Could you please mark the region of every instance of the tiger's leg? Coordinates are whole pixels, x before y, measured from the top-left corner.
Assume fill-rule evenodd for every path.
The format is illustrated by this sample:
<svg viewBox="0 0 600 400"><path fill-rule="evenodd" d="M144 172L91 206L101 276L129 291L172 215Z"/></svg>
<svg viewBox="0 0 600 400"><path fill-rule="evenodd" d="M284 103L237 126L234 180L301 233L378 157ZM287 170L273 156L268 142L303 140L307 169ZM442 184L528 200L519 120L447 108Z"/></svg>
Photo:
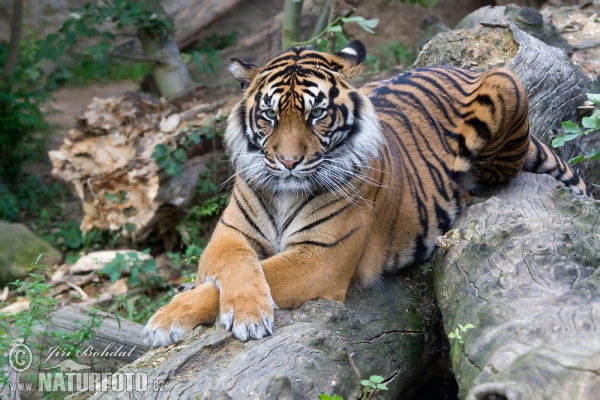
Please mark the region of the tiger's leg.
<svg viewBox="0 0 600 400"><path fill-rule="evenodd" d="M539 174L547 174L562 182L576 194L585 194L589 196L590 193L582 179L578 175L572 168L551 149L537 138L532 136L529 146L524 171L533 172Z"/></svg>
<svg viewBox="0 0 600 400"><path fill-rule="evenodd" d="M222 224L218 225L202 257L198 271L197 288L177 295L170 304L162 308L151 319L145 329L154 347L175 343L179 338L199 324L212 322L218 308L221 323L240 340L258 339L272 333L274 307L291 308L317 298L324 298L343 301L361 255L371 214L365 207L347 210L351 215L341 223L333 217L323 222L318 231L312 229L300 230L287 245L287 251L261 261L242 234L232 227ZM193 304L211 304L211 307L194 307Z"/></svg>

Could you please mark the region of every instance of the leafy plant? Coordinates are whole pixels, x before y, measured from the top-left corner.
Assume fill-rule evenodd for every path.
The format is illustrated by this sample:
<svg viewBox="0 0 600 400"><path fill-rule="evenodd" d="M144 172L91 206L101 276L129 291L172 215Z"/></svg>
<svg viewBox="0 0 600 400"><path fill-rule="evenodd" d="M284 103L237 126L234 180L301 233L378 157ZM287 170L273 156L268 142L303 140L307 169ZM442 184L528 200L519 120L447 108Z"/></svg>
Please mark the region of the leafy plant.
<svg viewBox="0 0 600 400"><path fill-rule="evenodd" d="M401 1L399 2L404 4L408 1L409 4L414 5L418 3L422 8L428 9L433 8L437 4L437 0L398 0ZM389 3L393 2L391 1L393 0L385 0Z"/></svg>
<svg viewBox="0 0 600 400"><path fill-rule="evenodd" d="M80 322L82 328L72 332L50 331L47 328L58 300L53 299L53 285L46 282L44 272L50 268L38 262L45 254L40 254L31 269L41 272L31 273L25 281L18 280L10 284L29 302L29 310L14 314L0 313L0 365L6 365L8 361L9 349L13 346L18 344L30 346L34 357L51 347L58 344L62 350L69 354L69 358L77 361L77 352L84 348L84 344L93 338L95 330L99 327L105 317L101 316L99 307L92 306L84 314L89 318L84 322ZM40 369L49 367L37 359L27 371L20 375L26 381L36 383ZM113 305L107 311L109 315L113 315L120 325L120 318L117 311L123 304L125 297L123 296L116 299ZM9 384L9 377L6 370L0 370L0 387L4 387ZM59 393L44 393L42 398L49 398L53 395L64 395ZM9 304L0 301L0 309Z"/></svg>
<svg viewBox="0 0 600 400"><path fill-rule="evenodd" d="M452 359L458 364L458 357L461 349L463 345L464 347L464 342L462 336L463 333L470 329L475 328L475 326L469 323L465 325L458 324L458 328L455 328L454 332L449 333L448 336L450 339L454 339L454 343L452 353Z"/></svg>
<svg viewBox="0 0 600 400"><path fill-rule="evenodd" d="M370 398L373 393L377 390L388 390L387 386L383 382L384 378L378 375L373 375L367 380L361 380L360 382L362 386L363 394L363 399Z"/></svg>
<svg viewBox="0 0 600 400"><path fill-rule="evenodd" d="M582 125L586 130L582 130L580 126L570 121L566 121L562 122L562 127L565 133L560 133L552 142L552 147L557 148L564 146L566 142L574 140L582 136L600 132L600 109L596 108L593 112L591 116L582 118ZM590 149L587 154L579 155L569 160L569 163L575 164L585 161L592 161L600 158L600 150ZM597 106L600 106L600 94L595 94L587 93L587 99Z"/></svg>
<svg viewBox="0 0 600 400"><path fill-rule="evenodd" d="M346 36L343 33L343 28L345 24L354 23L367 32L375 34L374 28L379 24L379 18L367 20L363 17L359 16L352 16L355 11L350 11L344 16L340 16L336 18L319 33L306 41L291 43L294 45L307 45L316 42L318 45L328 40L323 37L328 33L335 33L337 39L337 34L341 34L347 40Z"/></svg>
<svg viewBox="0 0 600 400"><path fill-rule="evenodd" d="M365 75L375 74L395 66L400 65L408 66L414 61L415 57L414 53L410 50L401 42L388 42L387 44L377 45L376 47L377 51L375 54L371 53L368 53L365 63Z"/></svg>
<svg viewBox="0 0 600 400"><path fill-rule="evenodd" d="M151 285L158 285L161 281L157 275L156 262L154 259L141 259L138 252L129 252L125 253L117 253L115 259L105 265L102 269L102 275L107 274L110 278L111 282L114 282L126 273L129 274L128 281L129 286L133 287L138 286L143 282L147 282ZM143 254L149 254L150 248L140 252Z"/></svg>
<svg viewBox="0 0 600 400"><path fill-rule="evenodd" d="M319 397L319 399L324 400L343 400L343 397L340 396L336 394L334 394L331 396L330 396L326 394L320 394Z"/></svg>

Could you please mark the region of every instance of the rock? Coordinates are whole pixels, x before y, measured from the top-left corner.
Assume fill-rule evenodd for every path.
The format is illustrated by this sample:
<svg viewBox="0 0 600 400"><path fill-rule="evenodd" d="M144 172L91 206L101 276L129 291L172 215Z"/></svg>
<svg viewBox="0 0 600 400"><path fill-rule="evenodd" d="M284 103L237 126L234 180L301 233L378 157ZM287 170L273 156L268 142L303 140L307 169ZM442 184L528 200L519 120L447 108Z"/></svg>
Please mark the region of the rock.
<svg viewBox="0 0 600 400"><path fill-rule="evenodd" d="M38 264L45 264L50 265L58 262L62 257L61 253L52 247L51 245L40 239L23 224L0 221L0 286L3 286L17 279L21 279L25 277L30 273L29 268L35 265L39 255L45 253L48 255L40 259Z"/></svg>

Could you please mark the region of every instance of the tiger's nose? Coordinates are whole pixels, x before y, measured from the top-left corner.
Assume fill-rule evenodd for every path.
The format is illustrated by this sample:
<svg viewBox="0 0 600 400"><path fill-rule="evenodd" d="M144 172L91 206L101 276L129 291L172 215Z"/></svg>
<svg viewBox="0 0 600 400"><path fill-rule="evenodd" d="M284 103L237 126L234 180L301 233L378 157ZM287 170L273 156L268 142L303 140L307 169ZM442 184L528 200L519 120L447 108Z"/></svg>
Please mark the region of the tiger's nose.
<svg viewBox="0 0 600 400"><path fill-rule="evenodd" d="M302 161L302 158L296 158L288 159L281 157L277 156L278 160L289 170L291 171L292 169Z"/></svg>

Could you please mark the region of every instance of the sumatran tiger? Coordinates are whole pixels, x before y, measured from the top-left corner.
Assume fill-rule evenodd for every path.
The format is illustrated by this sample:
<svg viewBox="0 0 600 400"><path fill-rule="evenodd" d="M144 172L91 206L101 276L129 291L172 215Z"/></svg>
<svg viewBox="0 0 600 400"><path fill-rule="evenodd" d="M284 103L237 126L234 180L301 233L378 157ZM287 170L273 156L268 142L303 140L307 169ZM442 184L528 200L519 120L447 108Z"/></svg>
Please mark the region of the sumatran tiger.
<svg viewBox="0 0 600 400"><path fill-rule="evenodd" d="M200 324L212 324L219 314L221 323L240 340L259 339L273 332L274 308L290 309L317 298L344 301L350 284L369 285L379 280L384 273L397 271L405 265L429 259L435 247L435 238L447 232L470 198L469 192L485 184L505 182L523 170L551 175L578 194L588 193L585 184L572 169L549 148L529 133L527 96L521 83L509 70L496 68L483 73L448 67L421 68L355 90L348 82L359 74L366 55L364 44L355 40L337 54L327 54L308 47L294 47L260 67L233 58L229 69L242 86L243 98L230 113L225 139L236 176L230 200L201 258L195 288L175 295L171 303L159 309L144 328L147 340L154 347L170 345Z"/></svg>

